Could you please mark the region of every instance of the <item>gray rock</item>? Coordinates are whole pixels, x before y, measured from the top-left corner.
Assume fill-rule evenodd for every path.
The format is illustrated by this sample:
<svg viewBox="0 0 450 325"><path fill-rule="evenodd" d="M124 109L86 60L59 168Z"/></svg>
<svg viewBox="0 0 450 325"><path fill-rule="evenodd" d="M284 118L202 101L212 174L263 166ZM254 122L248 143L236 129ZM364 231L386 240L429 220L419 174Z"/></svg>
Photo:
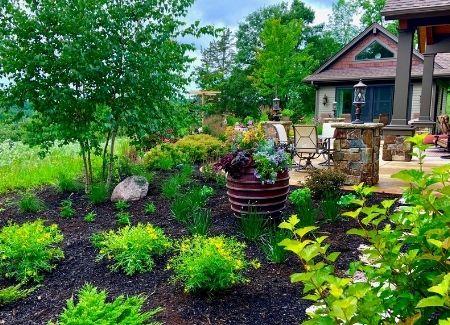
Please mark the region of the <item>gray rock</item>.
<svg viewBox="0 0 450 325"><path fill-rule="evenodd" d="M115 202L120 200L129 201L136 201L143 198L147 195L148 191L149 185L148 181L143 177L139 176L132 176L127 178L116 186L113 192L111 197L111 201Z"/></svg>

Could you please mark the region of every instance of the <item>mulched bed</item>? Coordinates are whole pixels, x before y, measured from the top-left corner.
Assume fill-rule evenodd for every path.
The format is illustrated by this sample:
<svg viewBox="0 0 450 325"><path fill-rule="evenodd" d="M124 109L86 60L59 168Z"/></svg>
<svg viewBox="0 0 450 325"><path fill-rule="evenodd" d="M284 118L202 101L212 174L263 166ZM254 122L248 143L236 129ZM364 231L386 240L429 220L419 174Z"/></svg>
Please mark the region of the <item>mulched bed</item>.
<svg viewBox="0 0 450 325"><path fill-rule="evenodd" d="M50 320L55 320L65 306L66 300L73 296L87 281L102 289L106 289L113 298L121 294L129 295L145 294L148 298L145 308L150 309L160 306L165 309L156 318L166 324L298 324L306 317L305 310L312 303L301 299L301 285L290 284L289 274L302 271L295 256L290 257L284 264L270 264L256 243L248 243L248 258L258 258L262 264L261 268L249 272L248 276L251 282L214 295L198 295L186 294L180 286L169 282L171 272L165 269L167 256L156 261L156 266L152 272L129 277L121 273L111 272L107 267L107 263L95 261L96 252L90 241L91 234L116 227L114 205L109 202L93 207L82 194L71 195L77 214L73 219L68 220L60 218L58 209L61 200L68 198L68 194L59 194L49 187L40 191L39 196L46 202L47 210L39 215L50 223L57 223L64 234L64 245L65 259L60 262L54 271L46 275L41 287L26 299L0 309L0 324L45 324ZM133 224L140 222L148 222L161 227L173 238L178 238L188 235L187 230L171 216L169 202L160 195L161 179L155 179L152 183L148 197L141 201L132 203L130 210L133 216ZM337 269L345 270L351 261L357 259L358 253L357 248L362 242L358 237L345 235L346 231L356 225L347 219L333 224L323 224L319 231L330 236L331 251L337 250L343 252L337 262ZM221 234L233 235L244 240L239 233L237 220L230 211L225 190L216 187L216 195L209 201L213 212L212 235ZM7 207L1 214L0 226L4 226L10 220L19 223L37 218L38 216L20 214L16 206L10 203L18 199L14 193L0 198L0 206ZM148 201L154 202L158 210L153 216L145 216L144 207ZM94 223L88 223L83 220L84 214L93 211L98 215ZM286 216L293 210L288 206Z"/></svg>

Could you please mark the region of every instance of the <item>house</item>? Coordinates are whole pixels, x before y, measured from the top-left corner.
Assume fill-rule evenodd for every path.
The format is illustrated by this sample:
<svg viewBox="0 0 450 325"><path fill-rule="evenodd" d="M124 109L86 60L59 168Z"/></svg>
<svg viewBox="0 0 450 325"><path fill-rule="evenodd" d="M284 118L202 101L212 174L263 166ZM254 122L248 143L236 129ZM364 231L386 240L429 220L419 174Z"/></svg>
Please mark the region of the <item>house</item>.
<svg viewBox="0 0 450 325"><path fill-rule="evenodd" d="M361 33L315 72L303 80L316 87L316 100L315 109L316 117L320 120L333 116L333 106L336 105L336 117L345 117L347 121L352 120L355 109L353 103L353 86L361 80L368 85L365 105L362 110L362 120L366 122L378 121L381 115L386 115L390 120L393 114L394 89L397 65L398 38L376 22ZM450 79L450 53L440 53L436 55L434 71L431 114L430 118L433 120L446 110L447 94L447 86ZM413 51L411 69L410 93L408 107L408 114L410 122L419 118L420 112L422 88L422 74L424 66L424 56L417 51Z"/></svg>

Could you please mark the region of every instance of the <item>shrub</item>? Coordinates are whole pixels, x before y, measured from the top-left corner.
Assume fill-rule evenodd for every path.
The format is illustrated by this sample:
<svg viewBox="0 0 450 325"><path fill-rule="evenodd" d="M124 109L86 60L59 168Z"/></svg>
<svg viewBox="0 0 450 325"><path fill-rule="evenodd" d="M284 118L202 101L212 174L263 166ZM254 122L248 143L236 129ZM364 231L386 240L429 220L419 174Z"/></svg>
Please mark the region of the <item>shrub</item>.
<svg viewBox="0 0 450 325"><path fill-rule="evenodd" d="M83 189L83 184L78 181L77 179L73 178L68 175L64 174L59 174L57 180L57 187L58 191L63 193L65 192L69 192L74 193L72 192L77 192Z"/></svg>
<svg viewBox="0 0 450 325"><path fill-rule="evenodd" d="M214 291L226 289L238 284L248 282L243 273L250 267L245 255L245 244L239 242L232 238L227 238L223 236L207 238L202 236L195 236L181 241L178 246L179 254L170 259L168 264L168 268L173 270L174 274L172 278L173 282L181 282L184 286L185 292L203 291L201 290Z"/></svg>
<svg viewBox="0 0 450 325"><path fill-rule="evenodd" d="M261 248L265 255L268 261L275 263L282 263L286 260L287 256L287 251L283 247L279 245L284 239L292 237L290 233L282 229L272 229L265 234L262 238Z"/></svg>
<svg viewBox="0 0 450 325"><path fill-rule="evenodd" d="M266 218L262 215L257 213L257 211L251 211L247 214L242 214L240 218L240 229L242 233L247 240L254 241L258 240L265 232Z"/></svg>
<svg viewBox="0 0 450 325"><path fill-rule="evenodd" d="M325 194L330 193L340 193L340 187L345 183L346 175L340 171L335 169L317 169L310 172L308 176L306 181L305 186L310 189L313 197L319 199L324 198Z"/></svg>
<svg viewBox="0 0 450 325"><path fill-rule="evenodd" d="M97 215L92 211L92 212L87 213L84 218L85 221L88 222L94 222L96 218Z"/></svg>
<svg viewBox="0 0 450 325"><path fill-rule="evenodd" d="M130 207L128 202L127 202L123 200L120 200L115 203L115 207L117 210L122 212L126 210Z"/></svg>
<svg viewBox="0 0 450 325"><path fill-rule="evenodd" d="M121 211L116 214L116 221L119 226L124 226L131 225L131 221L132 215L128 212Z"/></svg>
<svg viewBox="0 0 450 325"><path fill-rule="evenodd" d="M49 325L92 324L123 324L121 325L130 324L136 325L143 324L155 325L160 323L152 321L153 317L163 309L157 308L145 313L141 312L146 299L141 296L135 296L125 297L122 295L110 302L107 302L107 291L101 291L89 284L85 284L78 293L78 301L76 304L73 298L69 299L64 310L56 323L49 322Z"/></svg>
<svg viewBox="0 0 450 325"><path fill-rule="evenodd" d="M204 134L199 134L195 135L189 135L177 141L174 145L176 149L188 158L189 162L193 163L197 162L201 162L209 160L214 160L224 154L226 149L224 143L216 138L210 135Z"/></svg>
<svg viewBox="0 0 450 325"><path fill-rule="evenodd" d="M331 193L327 193L322 201L321 200L320 206L322 214L323 217L325 221L333 222L337 221L340 215L340 205L336 202L338 202L338 198L335 194Z"/></svg>
<svg viewBox="0 0 450 325"><path fill-rule="evenodd" d="M213 182L221 186L225 186L226 184L226 178L225 174L216 171L211 164L205 164L201 170L202 175L205 180L209 182Z"/></svg>
<svg viewBox="0 0 450 325"><path fill-rule="evenodd" d="M163 182L162 187L162 192L163 196L169 199L173 199L178 195L182 188L188 184L192 181L192 176L194 171L192 166L186 165L182 167L180 172L172 176Z"/></svg>
<svg viewBox="0 0 450 325"><path fill-rule="evenodd" d="M355 205L352 203L357 199L356 195L352 194L347 194L341 196L337 203L341 208L349 208Z"/></svg>
<svg viewBox="0 0 450 325"><path fill-rule="evenodd" d="M0 232L0 251L1 255L0 264L0 273L2 277L9 278L13 278L20 282L29 280L42 281L42 273L51 270L55 267L54 262L64 257L63 251L57 245L62 242L63 237L57 225L45 226L43 220L37 220L33 222L27 222L21 225L15 224L10 224L2 228Z"/></svg>
<svg viewBox="0 0 450 325"><path fill-rule="evenodd" d="M0 306L4 306L17 301L23 299L27 297L37 289L37 287L27 288L29 289L23 289L23 284L18 284L16 285L12 285L5 288L0 289Z"/></svg>
<svg viewBox="0 0 450 325"><path fill-rule="evenodd" d="M18 203L19 209L21 213L37 213L43 210L44 209L44 205L43 201L38 198L34 193L28 192L21 197L21 198Z"/></svg>
<svg viewBox="0 0 450 325"><path fill-rule="evenodd" d="M156 208L154 203L152 202L148 202L145 206L145 212L147 215L152 214L156 212Z"/></svg>
<svg viewBox="0 0 450 325"><path fill-rule="evenodd" d="M310 226L314 224L316 220L317 211L314 208L310 188L303 188L302 189L298 189L294 191L290 194L289 199L291 201L295 208L297 215L300 219L300 225L305 226Z"/></svg>
<svg viewBox="0 0 450 325"><path fill-rule="evenodd" d="M89 197L90 201L94 204L99 204L104 202L108 200L109 196L109 192L106 184L104 183L99 183L92 185L92 186L90 190Z"/></svg>
<svg viewBox="0 0 450 325"><path fill-rule="evenodd" d="M60 216L63 218L71 218L75 215L75 211L73 207L73 203L71 199L66 199L61 202L60 209Z"/></svg>
<svg viewBox="0 0 450 325"><path fill-rule="evenodd" d="M201 208L205 207L206 203L210 196L212 196L214 192L212 188L207 186L201 187L197 186L192 188L189 192L179 196L171 205L171 210L173 215L178 221L182 222L186 222L191 220L192 213L197 210Z"/></svg>
<svg viewBox="0 0 450 325"><path fill-rule="evenodd" d="M144 156L143 160L146 167L150 169L159 170L171 170L177 165L186 161L181 155L175 148L172 144L163 144L155 147L148 151Z"/></svg>
<svg viewBox="0 0 450 325"><path fill-rule="evenodd" d="M132 275L136 273L141 273L151 271L154 265L153 257L163 254L169 250L171 246L171 241L164 234L163 230L150 224L145 225L139 224L135 227L127 226L116 231L112 230L98 234L93 240L94 244L99 250L97 260L105 259L115 261L111 268L114 272L120 269L128 275Z"/></svg>
<svg viewBox="0 0 450 325"><path fill-rule="evenodd" d="M191 234L194 235L201 235L206 236L208 232L211 225L211 217L212 213L210 209L198 208L192 212L188 225L188 228Z"/></svg>

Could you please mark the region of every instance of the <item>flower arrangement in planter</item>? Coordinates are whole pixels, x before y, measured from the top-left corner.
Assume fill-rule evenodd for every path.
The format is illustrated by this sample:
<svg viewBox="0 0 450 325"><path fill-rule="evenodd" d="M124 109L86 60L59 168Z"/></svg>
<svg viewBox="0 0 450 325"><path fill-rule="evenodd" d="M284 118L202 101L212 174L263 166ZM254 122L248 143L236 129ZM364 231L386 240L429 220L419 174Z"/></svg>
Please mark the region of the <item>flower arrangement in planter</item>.
<svg viewBox="0 0 450 325"><path fill-rule="evenodd" d="M266 139L263 127L259 124L249 130L242 133L233 134L231 139L232 145L232 151L215 164L215 169L224 171L228 174L227 181L228 195L233 211L241 213L258 213L270 215L279 212L284 209L287 196L289 189L289 178L288 169L290 162L290 157L284 148L276 146L274 141Z"/></svg>

